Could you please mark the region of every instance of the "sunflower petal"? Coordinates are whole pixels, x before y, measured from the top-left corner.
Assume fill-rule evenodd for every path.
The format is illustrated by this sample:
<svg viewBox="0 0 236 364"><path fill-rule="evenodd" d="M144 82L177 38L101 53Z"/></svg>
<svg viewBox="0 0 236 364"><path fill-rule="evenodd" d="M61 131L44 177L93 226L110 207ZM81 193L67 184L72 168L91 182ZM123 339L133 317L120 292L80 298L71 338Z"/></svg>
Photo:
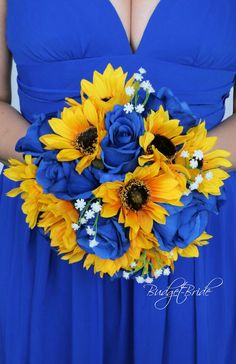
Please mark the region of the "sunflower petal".
<svg viewBox="0 0 236 364"><path fill-rule="evenodd" d="M56 135L52 134L46 134L42 136L38 139L47 147L45 149L53 150L56 149L62 149L73 148L71 141L61 136Z"/></svg>
<svg viewBox="0 0 236 364"><path fill-rule="evenodd" d="M118 212L120 208L120 205L118 203L113 205L109 204L105 204L107 203L103 204L102 209L101 216L105 218L113 217L113 216L117 215Z"/></svg>
<svg viewBox="0 0 236 364"><path fill-rule="evenodd" d="M60 161L70 161L75 160L81 157L82 155L80 151L75 149L62 149L57 155L57 160Z"/></svg>

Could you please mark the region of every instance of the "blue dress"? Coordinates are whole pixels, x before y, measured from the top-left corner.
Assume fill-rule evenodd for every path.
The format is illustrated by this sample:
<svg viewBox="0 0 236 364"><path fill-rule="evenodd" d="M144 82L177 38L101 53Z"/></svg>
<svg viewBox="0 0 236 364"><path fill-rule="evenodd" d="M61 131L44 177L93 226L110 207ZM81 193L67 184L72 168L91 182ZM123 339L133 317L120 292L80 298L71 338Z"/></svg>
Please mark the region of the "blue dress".
<svg viewBox="0 0 236 364"><path fill-rule="evenodd" d="M160 295L151 294L147 288L134 281L101 279L91 271L84 270L81 263L70 265L58 257L38 230L30 231L21 210L21 199L9 199L5 194L16 185L1 174L0 197L0 364L7 364L193 364L236 364L236 240L236 173L232 171L231 178L226 181L226 202L218 216L212 216L207 231L215 236L207 247L201 248L199 259L179 259L173 275L161 277L155 284L163 290L180 282L181 277L197 289L205 290L202 294L181 294L172 298L163 309ZM107 0L40 0L8 0L7 23L7 43L17 65L18 75L18 89L22 114L31 123L34 113L54 111L65 106L64 97L78 97L81 78L91 79L94 70L103 71L109 61L115 67L121 66L131 74L143 66L148 72L148 77L156 89L166 85L182 100L188 102L195 114L206 121L209 129L218 125L223 118L225 101L234 82L236 71L236 0L161 0L152 15L136 52L132 52L122 24L112 4ZM207 288L219 285L206 294Z"/></svg>

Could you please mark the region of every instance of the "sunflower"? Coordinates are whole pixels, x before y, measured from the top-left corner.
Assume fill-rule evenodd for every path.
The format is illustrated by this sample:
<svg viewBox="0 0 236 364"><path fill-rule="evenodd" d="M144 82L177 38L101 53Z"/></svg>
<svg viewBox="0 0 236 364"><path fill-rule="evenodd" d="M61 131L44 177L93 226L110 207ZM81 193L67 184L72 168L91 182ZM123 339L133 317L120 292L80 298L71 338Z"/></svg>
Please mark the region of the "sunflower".
<svg viewBox="0 0 236 364"><path fill-rule="evenodd" d="M46 202L45 199L42 199L43 192L41 186L38 185L36 181L32 179L29 179L21 182L20 187L14 189L8 192L7 196L11 197L15 197L21 194L21 197L24 201L21 208L23 212L26 216L26 222L32 230L37 224L38 218L41 211L43 207Z"/></svg>
<svg viewBox="0 0 236 364"><path fill-rule="evenodd" d="M33 158L29 155L25 155L25 162L21 162L17 160L13 159L9 159L10 167L3 172L5 176L14 181L21 182L19 186L13 189L6 194L10 197L15 197L21 194L21 198L25 201L22 205L22 210L26 216L26 221L32 230L37 224L38 219L40 214L44 209L47 204L51 202L55 197L51 194L45 195L41 186L37 183L35 179L37 167L33 162Z"/></svg>
<svg viewBox="0 0 236 364"><path fill-rule="evenodd" d="M112 110L115 105L123 105L130 101L130 97L126 93L125 89L133 83L133 78L129 79L126 83L127 72L126 74L121 67L114 69L112 65L108 64L106 68L102 74L96 71L94 72L93 77L93 81L92 83L87 80L83 79L81 82L81 91L82 103L87 98L91 99L99 110L101 110L105 113ZM71 101L67 99L69 102Z"/></svg>
<svg viewBox="0 0 236 364"><path fill-rule="evenodd" d="M39 139L46 146L45 149L50 150L60 150L56 158L60 161L70 161L79 159L76 169L78 173L82 173L84 169L90 165L95 159L100 159L101 148L100 143L106 133L104 126L104 120L101 114L96 109L90 100L86 100L85 103L74 108L64 108L61 115L61 118L52 118L49 122L50 125L55 134L50 134L44 135Z"/></svg>
<svg viewBox="0 0 236 364"><path fill-rule="evenodd" d="M191 136L184 144L181 149L177 152L176 159L176 163L181 164L189 169L190 177L188 184L190 189L196 189L208 198L208 194L217 195L221 195L220 188L224 183L222 182L229 177L229 174L220 167L229 168L233 164L226 158L230 156L230 153L225 150L221 150L219 149L212 151L211 150L215 145L217 141L217 137L207 137L207 130L205 126L205 122L201 122L198 126L192 128L186 133Z"/></svg>
<svg viewBox="0 0 236 364"><path fill-rule="evenodd" d="M70 251L77 247L82 251L78 246L76 240L76 234L72 227L72 223L77 223L79 216L78 211L74 208L73 204L69 201L60 200L55 198L55 200L51 203L47 205L40 217L39 221L38 226L43 228L46 233L50 233L51 247L57 247L60 254L64 251ZM83 250L83 256L85 253Z"/></svg>
<svg viewBox="0 0 236 364"><path fill-rule="evenodd" d="M72 223L77 223L79 216L78 212L70 201L61 200L57 198L52 194L47 194L43 193L43 188L39 185L35 179L37 170L37 167L34 163L32 156L26 154L24 163L14 159L9 159L10 167L3 171L5 176L14 181L21 182L19 186L13 189L6 194L10 197L15 197L21 194L21 197L24 201L22 205L22 210L26 217L26 221L31 229L37 226L43 228L45 233L50 233L51 246L58 248L60 254L74 249L80 252L81 260L86 253L78 246L76 239L76 234L72 227Z"/></svg>
<svg viewBox="0 0 236 364"><path fill-rule="evenodd" d="M198 246L202 246L207 245L210 243L207 241L213 237L205 232L203 232L200 236L191 243L185 248L182 248L176 247L169 252L168 254L171 256L172 256L173 260L176 261L178 260L178 256L181 256L187 258L199 257L199 251Z"/></svg>
<svg viewBox="0 0 236 364"><path fill-rule="evenodd" d="M165 223L165 216L168 214L165 208L157 203L167 203L181 206L183 204L180 201L182 194L177 180L169 174L160 172L159 165L155 163L147 167L137 167L133 173L126 174L124 181L107 182L98 187L93 193L98 198L102 198L103 204L101 215L105 218L113 217L119 212L119 223L123 223L126 227L130 227L135 237L140 228L147 233L151 232L153 225L153 221L160 223Z"/></svg>
<svg viewBox="0 0 236 364"><path fill-rule="evenodd" d="M139 143L145 153L139 157L139 165L143 166L147 163L154 162L158 162L165 173L169 173L178 180L183 192L186 192L186 184L187 180L190 176L188 170L182 165L176 163L175 158L178 147L186 141L190 136L182 135L183 127L179 125L179 120L175 119L169 119L169 115L161 105L157 112L151 110L151 112L144 121L145 129L145 134L139 138Z"/></svg>
<svg viewBox="0 0 236 364"><path fill-rule="evenodd" d="M180 121L176 119L169 119L168 111L165 111L161 105L158 111L151 111L151 112L144 121L145 130L145 134L139 138L140 145L144 151L143 155L139 157L139 164L142 166L148 162L152 162L160 158L162 160L160 161L171 162L174 160L178 146L184 143L189 136L182 135L183 127L179 125Z"/></svg>
<svg viewBox="0 0 236 364"><path fill-rule="evenodd" d="M4 170L3 174L8 178L16 182L34 178L34 180L36 176L37 166L33 163L33 159L31 155L26 155L24 158L24 162L14 159L9 159L9 166L8 168Z"/></svg>

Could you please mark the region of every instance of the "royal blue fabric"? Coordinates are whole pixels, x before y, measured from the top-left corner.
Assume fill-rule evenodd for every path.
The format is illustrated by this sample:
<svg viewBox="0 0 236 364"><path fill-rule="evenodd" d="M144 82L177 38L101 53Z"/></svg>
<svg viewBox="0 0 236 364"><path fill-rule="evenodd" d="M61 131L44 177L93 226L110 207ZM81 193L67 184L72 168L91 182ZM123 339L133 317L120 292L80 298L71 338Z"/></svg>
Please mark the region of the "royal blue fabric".
<svg viewBox="0 0 236 364"><path fill-rule="evenodd" d="M7 364L193 364L232 364L236 362L236 232L236 173L232 172L230 179L226 181L226 202L218 216L211 216L207 231L215 236L208 246L200 249L200 259L179 259L173 275L161 277L156 284L164 289L176 278L183 277L198 288L203 288L215 277L221 277L225 283L206 297L189 296L184 304L178 304L173 299L164 311L155 308L156 297L147 296L147 289L133 281L101 279L90 270L85 272L81 263L70 265L58 257L38 230L30 231L21 210L21 199L10 199L5 196L6 192L17 185L1 175L0 222L0 364ZM126 34L117 14L109 0L39 0L8 0L7 25L7 41L17 65L20 103L23 116L31 123L35 113L56 111L65 105L64 96L78 97L81 78L91 79L94 70L103 71L109 61L114 67L121 66L131 74L141 66L148 70L147 76L156 89L167 86L182 100L188 102L192 110L199 118L206 119L209 130L218 125L223 118L226 98L234 82L236 71L236 0L161 0L150 20L137 51L132 53Z"/></svg>

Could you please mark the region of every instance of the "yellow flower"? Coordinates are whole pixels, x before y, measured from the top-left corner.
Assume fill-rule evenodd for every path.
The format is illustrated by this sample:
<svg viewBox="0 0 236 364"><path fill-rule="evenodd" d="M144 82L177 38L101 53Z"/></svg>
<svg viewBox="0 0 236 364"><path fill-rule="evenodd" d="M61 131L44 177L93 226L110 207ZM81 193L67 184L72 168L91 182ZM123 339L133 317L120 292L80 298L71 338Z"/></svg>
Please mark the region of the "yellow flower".
<svg viewBox="0 0 236 364"><path fill-rule="evenodd" d="M186 184L187 180L190 176L188 170L182 165L176 163L175 159L177 148L179 145L184 143L190 136L182 135L183 127L179 125L179 120L175 119L169 119L169 114L161 106L157 112L151 111L151 112L144 121L145 130L145 134L139 138L139 143L145 153L139 157L139 163L141 166L151 162L158 162L165 173L169 173L178 180L183 193L186 191Z"/></svg>
<svg viewBox="0 0 236 364"><path fill-rule="evenodd" d="M185 135L181 135L183 131L183 127L179 125L180 121L176 119L169 119L169 115L167 111L165 111L161 105L159 109L156 113L153 109L144 121L145 130L145 134L139 138L140 144L144 151L143 155L139 157L139 164L142 166L148 162L152 162L157 160L157 159L161 158L161 162L164 161L170 162L174 159L177 150L177 146L184 143L188 137Z"/></svg>
<svg viewBox="0 0 236 364"><path fill-rule="evenodd" d="M213 237L205 232L204 231L201 235L185 248L182 249L178 247L176 247L170 252L172 256L174 261L178 260L178 257L179 255L183 257L188 258L199 257L199 253L198 246L203 246L208 244L209 242L207 241Z"/></svg>
<svg viewBox="0 0 236 364"><path fill-rule="evenodd" d="M81 256L81 260L86 252L79 248L76 239L76 233L72 228L72 224L78 222L79 214L70 201L66 201L55 198L54 200L45 207L39 221L38 226L43 228L46 234L50 232L51 246L53 247L57 247L60 253L64 253L72 250L76 248L80 250Z"/></svg>
<svg viewBox="0 0 236 364"><path fill-rule="evenodd" d="M31 156L27 155L25 158L25 163L14 159L9 159L10 167L3 172L9 178L15 181L21 182L19 187L13 189L6 194L10 197L15 197L21 194L21 197L24 201L22 205L22 210L26 217L26 221L31 229L37 226L43 228L46 233L50 233L51 245L53 247L57 247L60 253L65 253L74 249L80 252L81 260L85 254L85 252L78 245L76 241L76 234L72 227L72 223L77 223L79 215L71 202L58 199L52 194L44 194L41 186L35 181L37 166L33 164L33 160Z"/></svg>
<svg viewBox="0 0 236 364"><path fill-rule="evenodd" d="M38 185L35 179L36 172L37 170L37 166L33 164L33 158L29 155L25 155L25 163L14 159L9 159L10 167L4 171L4 175L10 179L16 181L21 182L19 186L13 189L6 194L10 197L15 197L21 194L21 198L25 201L22 205L22 210L26 216L26 221L31 229L32 229L36 226L39 215L42 210L47 202L47 198L48 200L54 197L51 195L43 195L42 187Z"/></svg>
<svg viewBox="0 0 236 364"><path fill-rule="evenodd" d="M70 247L76 242L75 233L72 228L71 224L78 221L78 213L71 202L58 199L52 194L44 194L41 186L35 180L37 170L37 166L33 164L33 160L31 156L27 155L25 157L25 163L14 159L9 159L10 167L3 172L9 178L15 181L21 182L19 186L13 189L6 194L10 197L15 197L21 194L21 197L24 201L22 205L22 210L26 217L26 221L32 230L36 225L44 229L45 233L50 232L51 236L51 246L57 246L62 245L65 247Z"/></svg>
<svg viewBox="0 0 236 364"><path fill-rule="evenodd" d="M70 161L79 159L76 169L78 173L82 173L84 169L90 165L95 159L100 159L101 148L100 143L106 133L104 129L104 120L100 113L98 113L95 107L90 100L86 100L83 105L79 105L74 108L64 108L60 118L52 118L49 122L50 125L55 134L51 134L43 135L39 140L46 145L45 149L50 150L60 149L57 158L60 161Z"/></svg>
<svg viewBox="0 0 236 364"><path fill-rule="evenodd" d="M20 187L11 191L7 195L10 197L15 197L19 194L21 194L21 198L25 201L22 205L22 210L26 217L26 221L32 230L37 224L38 218L46 202L46 201L43 197L43 191L41 187L37 183L35 179L29 179L21 182Z"/></svg>
<svg viewBox="0 0 236 364"><path fill-rule="evenodd" d="M170 174L160 173L159 165L153 163L151 166L145 167L139 167L132 173L127 173L123 182L118 181L105 183L100 186L94 191L94 195L98 198L102 198L103 204L101 215L105 218L108 218L114 216L119 212L119 223L124 223L125 227L130 227L135 237L141 227L145 233L151 232L153 225L153 221L160 223L165 223L165 216L168 215L167 211L160 205L157 203L168 203L181 206L182 204L180 200L182 194L177 180L173 178Z"/></svg>
<svg viewBox="0 0 236 364"><path fill-rule="evenodd" d="M85 101L85 96L92 100L98 109L103 111L105 113L112 110L115 105L123 105L129 102L130 98L125 91L126 87L131 85L133 81L133 77L126 82L127 73L125 73L121 67L114 69L112 65L108 64L106 68L102 74L96 71L94 72L93 77L93 81L92 83L87 80L83 79L81 82L81 91L82 101Z"/></svg>
<svg viewBox="0 0 236 364"><path fill-rule="evenodd" d="M216 143L218 137L207 137L207 130L205 126L205 122L201 122L199 125L190 129L187 134L191 135L191 136L177 153L176 158L176 163L181 164L189 169L190 177L189 184L194 183L199 176L202 180L198 185L197 190L202 193L208 198L208 194L217 195L221 195L220 188L224 183L222 182L229 177L229 174L222 169L222 167L228 168L232 165L230 161L225 158L230 157L230 153L224 150L218 150L210 151Z"/></svg>
<svg viewBox="0 0 236 364"><path fill-rule="evenodd" d="M9 159L9 164L10 164L9 168L5 169L3 173L4 173L5 176L14 181L21 181L23 180L35 178L37 169L37 165L33 164L33 160L31 155L26 155L24 159L25 159L25 162L21 162L15 159Z"/></svg>

